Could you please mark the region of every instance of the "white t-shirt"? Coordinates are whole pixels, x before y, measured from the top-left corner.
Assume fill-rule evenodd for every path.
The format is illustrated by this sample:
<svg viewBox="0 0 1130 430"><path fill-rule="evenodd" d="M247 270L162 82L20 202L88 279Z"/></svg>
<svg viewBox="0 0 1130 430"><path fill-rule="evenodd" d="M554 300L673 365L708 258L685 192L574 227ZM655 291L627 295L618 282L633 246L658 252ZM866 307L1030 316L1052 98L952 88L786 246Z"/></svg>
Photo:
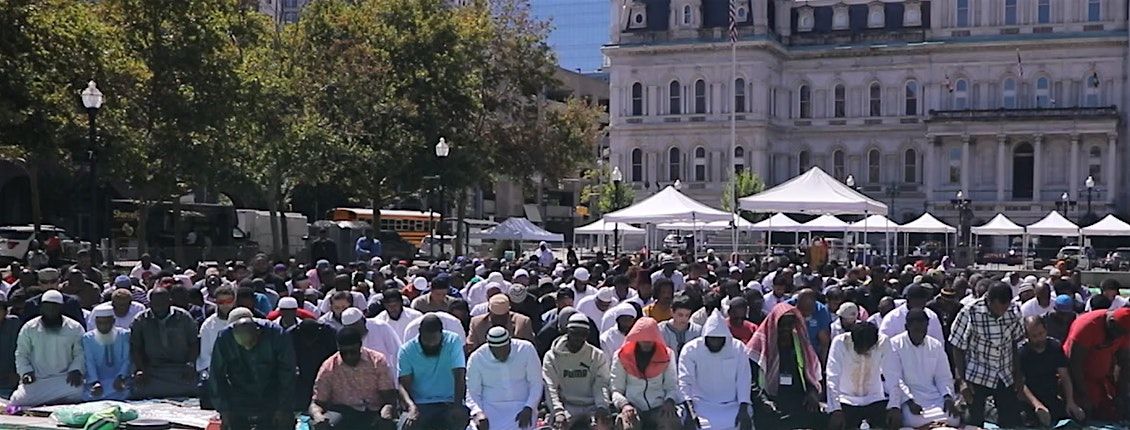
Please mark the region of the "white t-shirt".
<svg viewBox="0 0 1130 430"><path fill-rule="evenodd" d="M1054 311L1054 300L1049 299L1047 307L1040 306L1037 298L1032 298L1020 305L1020 309L1022 317L1035 316L1042 316Z"/></svg>

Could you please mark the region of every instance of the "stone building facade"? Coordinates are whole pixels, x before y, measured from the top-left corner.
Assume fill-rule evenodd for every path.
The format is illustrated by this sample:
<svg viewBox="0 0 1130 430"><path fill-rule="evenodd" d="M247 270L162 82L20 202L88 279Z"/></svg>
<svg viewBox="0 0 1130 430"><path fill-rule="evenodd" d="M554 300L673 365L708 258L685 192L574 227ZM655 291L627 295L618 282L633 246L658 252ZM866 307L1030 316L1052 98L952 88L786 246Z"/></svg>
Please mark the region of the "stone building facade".
<svg viewBox="0 0 1130 430"><path fill-rule="evenodd" d="M736 79L732 79L728 0L613 0L611 42L603 49L610 63L610 159L642 198L679 178L686 193L716 207L733 169L753 169L771 186L817 165L843 181L850 175L864 193L892 205L892 219L903 223L927 210L951 220L957 217L950 202L959 190L972 200L977 221L986 220L999 210L1021 223L1033 221L1059 205L1064 193L1077 204L1070 218L1083 217L1089 193L1095 215L1126 210L1128 121L1128 13L1126 0L737 0ZM736 115L736 142L730 143L730 114Z"/></svg>

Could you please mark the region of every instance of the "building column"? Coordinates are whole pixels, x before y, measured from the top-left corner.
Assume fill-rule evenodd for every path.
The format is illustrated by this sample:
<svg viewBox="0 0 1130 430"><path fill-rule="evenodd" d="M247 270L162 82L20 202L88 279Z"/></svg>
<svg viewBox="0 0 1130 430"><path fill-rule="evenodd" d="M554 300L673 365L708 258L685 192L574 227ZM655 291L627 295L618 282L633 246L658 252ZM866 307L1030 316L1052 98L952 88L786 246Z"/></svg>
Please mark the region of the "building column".
<svg viewBox="0 0 1130 430"><path fill-rule="evenodd" d="M971 136L967 135L962 135L961 160L961 190L965 194L966 198L970 198L969 183L970 173L969 175L970 161L970 152Z"/></svg>
<svg viewBox="0 0 1130 430"><path fill-rule="evenodd" d="M1110 133L1108 136L1108 147L1106 159L1109 160L1106 167L1107 196L1107 201L1113 203L1117 195L1117 191L1116 187L1118 175L1117 171L1118 167L1118 156L1116 151L1117 133Z"/></svg>
<svg viewBox="0 0 1130 430"><path fill-rule="evenodd" d="M935 189L937 185L938 168L937 145L935 144L937 137L933 135L927 135L921 151L924 155L923 159L925 195L927 202L932 202L935 197Z"/></svg>
<svg viewBox="0 0 1130 430"><path fill-rule="evenodd" d="M1079 166L1080 136L1074 133L1070 135L1069 178L1069 194L1077 199L1080 188L1079 185Z"/></svg>
<svg viewBox="0 0 1130 430"><path fill-rule="evenodd" d="M1005 201L1005 160L1007 136L999 133L997 141L998 141L996 159L996 199L998 203Z"/></svg>
<svg viewBox="0 0 1130 430"><path fill-rule="evenodd" d="M1037 134L1033 136L1033 146L1034 150L1033 159L1033 201L1037 202L1041 201L1042 185L1042 165L1043 153L1042 149L1043 139L1043 134Z"/></svg>

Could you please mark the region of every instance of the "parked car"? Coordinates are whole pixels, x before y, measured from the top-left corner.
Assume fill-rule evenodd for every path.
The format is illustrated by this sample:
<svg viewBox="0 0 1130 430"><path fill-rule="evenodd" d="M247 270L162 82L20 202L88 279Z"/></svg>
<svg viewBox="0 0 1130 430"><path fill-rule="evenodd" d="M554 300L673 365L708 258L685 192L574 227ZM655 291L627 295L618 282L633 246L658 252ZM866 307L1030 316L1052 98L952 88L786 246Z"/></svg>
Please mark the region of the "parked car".
<svg viewBox="0 0 1130 430"><path fill-rule="evenodd" d="M445 258L454 255L454 245L456 237L452 235L440 235L433 237L431 234L423 237L416 254L417 258L427 258L431 257L440 258Z"/></svg>
<svg viewBox="0 0 1130 430"><path fill-rule="evenodd" d="M1070 262L1074 262L1073 269L1080 270L1089 270L1092 266L1092 262L1098 262L1093 249L1089 246L1084 247L1076 246L1064 246L1057 252L1056 260L1068 260L1069 267L1072 266Z"/></svg>
<svg viewBox="0 0 1130 430"><path fill-rule="evenodd" d="M664 248L672 250L681 250L685 249L686 245L683 237L675 233L671 233L673 234L669 234L665 237L663 242Z"/></svg>
<svg viewBox="0 0 1130 430"><path fill-rule="evenodd" d="M0 226L0 261L5 264L15 261L26 261L35 228L31 225L23 225L19 226ZM61 250L60 258L66 261L73 261L78 249L89 248L90 243L71 238L67 234L65 230L51 225L41 225L38 242L43 248L51 238L56 237L60 240Z"/></svg>

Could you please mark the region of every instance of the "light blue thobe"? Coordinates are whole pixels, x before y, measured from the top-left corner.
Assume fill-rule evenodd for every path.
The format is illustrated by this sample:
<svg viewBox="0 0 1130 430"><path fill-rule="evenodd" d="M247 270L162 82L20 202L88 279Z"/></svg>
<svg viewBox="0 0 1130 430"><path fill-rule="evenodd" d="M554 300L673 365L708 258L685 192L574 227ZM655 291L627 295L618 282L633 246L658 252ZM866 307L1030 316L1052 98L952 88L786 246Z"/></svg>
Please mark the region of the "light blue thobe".
<svg viewBox="0 0 1130 430"><path fill-rule="evenodd" d="M130 374L130 330L114 326L115 337L113 342L109 344L103 344L99 342L96 330L89 331L83 335L82 341L85 357L86 375L86 384L83 391L83 400L114 400L123 401L129 399L129 386L120 391L115 388L115 380L120 377L128 378ZM95 382L101 383L103 390L102 397L95 397L91 395L91 388Z"/></svg>

